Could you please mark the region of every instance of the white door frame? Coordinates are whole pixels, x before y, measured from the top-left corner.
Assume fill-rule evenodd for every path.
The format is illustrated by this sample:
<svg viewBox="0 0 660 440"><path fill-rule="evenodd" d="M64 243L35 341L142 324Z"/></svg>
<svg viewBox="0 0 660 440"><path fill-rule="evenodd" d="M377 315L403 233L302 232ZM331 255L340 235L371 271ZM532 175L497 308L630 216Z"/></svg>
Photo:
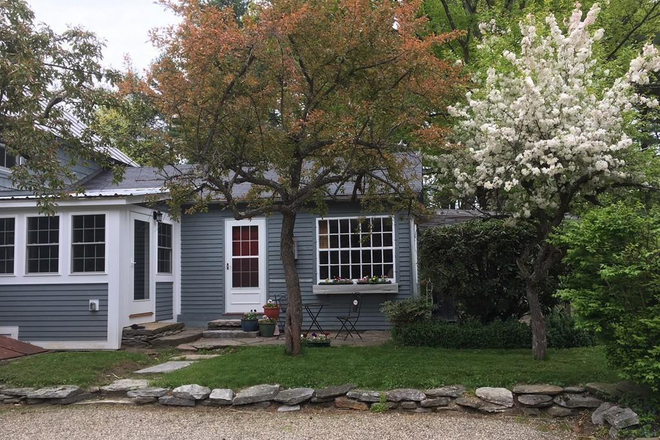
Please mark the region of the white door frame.
<svg viewBox="0 0 660 440"><path fill-rule="evenodd" d="M225 263L223 269L225 272L225 296L224 300L226 313L240 313L255 308L259 311L267 299L267 257L266 252L267 248L266 219L262 217L242 220L225 220ZM232 235L231 231L233 226L258 226L259 254L259 288L232 288ZM244 293L259 293L260 301L258 305L251 304L243 310L238 303L240 307L232 307L231 295L233 290L240 291Z"/></svg>
<svg viewBox="0 0 660 440"><path fill-rule="evenodd" d="M142 322L151 322L155 321L155 277L156 252L154 252L154 244L158 237L154 237L154 227L152 217L147 214L130 211L129 238L130 253L129 268L129 278L130 292L128 312L129 316L131 315L151 312L153 315L136 318L131 318L131 323ZM134 285L135 225L135 220L146 222L149 232L148 255L149 267L148 274L149 278L148 289L149 299L134 300Z"/></svg>

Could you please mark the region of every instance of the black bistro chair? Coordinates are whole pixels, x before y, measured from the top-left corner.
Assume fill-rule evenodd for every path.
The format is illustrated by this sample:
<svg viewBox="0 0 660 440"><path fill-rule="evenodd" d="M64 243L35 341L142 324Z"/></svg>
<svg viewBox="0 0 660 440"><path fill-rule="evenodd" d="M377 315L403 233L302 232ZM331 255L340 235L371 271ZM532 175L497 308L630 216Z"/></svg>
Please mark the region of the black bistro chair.
<svg viewBox="0 0 660 440"><path fill-rule="evenodd" d="M361 339L363 339L355 327L359 320L361 312L362 302L361 295L353 295L349 307L348 314L345 316L337 316L337 319L341 322L341 327L338 333L336 334L335 338L336 340L343 331L346 331L345 341L349 336L353 339L353 334L357 335Z"/></svg>

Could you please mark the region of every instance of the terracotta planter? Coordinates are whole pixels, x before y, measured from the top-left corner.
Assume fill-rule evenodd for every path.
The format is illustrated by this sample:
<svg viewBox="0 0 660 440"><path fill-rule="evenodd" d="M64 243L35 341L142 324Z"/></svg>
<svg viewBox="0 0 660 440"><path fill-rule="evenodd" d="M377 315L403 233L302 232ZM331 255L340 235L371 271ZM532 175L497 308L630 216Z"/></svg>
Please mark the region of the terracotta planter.
<svg viewBox="0 0 660 440"><path fill-rule="evenodd" d="M259 326L258 319L250 320L241 319L241 324L242 330L246 332L250 332L259 330Z"/></svg>
<svg viewBox="0 0 660 440"><path fill-rule="evenodd" d="M280 307L264 307L264 314L270 318L272 319L279 320L280 311Z"/></svg>
<svg viewBox="0 0 660 440"><path fill-rule="evenodd" d="M260 336L265 337L272 337L274 333L276 325L276 323L265 324L263 323L259 323L259 326Z"/></svg>

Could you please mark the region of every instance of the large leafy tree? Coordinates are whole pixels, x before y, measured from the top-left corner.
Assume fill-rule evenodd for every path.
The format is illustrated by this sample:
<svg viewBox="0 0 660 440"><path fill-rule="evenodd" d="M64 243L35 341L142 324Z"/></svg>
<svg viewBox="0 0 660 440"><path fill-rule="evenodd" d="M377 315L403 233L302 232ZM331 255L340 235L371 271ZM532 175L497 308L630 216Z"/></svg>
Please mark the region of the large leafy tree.
<svg viewBox="0 0 660 440"><path fill-rule="evenodd" d="M526 295L532 319L534 357L545 359L547 346L545 323L538 295L551 267L562 257L548 238L580 201L618 185L644 182L643 173L636 174L636 167L653 157L640 158L640 150L627 133L635 130L635 104L657 107L658 102L636 94L634 86L648 84L651 72L660 71L660 56L654 45L645 46L641 55L634 59L625 75L610 84L601 81L600 66L593 54L595 42L604 36L602 30L592 31L599 9L595 5L583 19L579 8L573 12L564 31L553 15L547 16L545 29L532 20L521 23L522 40L519 53L504 51L499 70L489 69L482 88L467 94L467 103L449 109L456 120L454 150L440 156L436 172L442 182L454 189L453 195L479 199L485 208L530 222L536 230L536 237L527 247L518 265L526 285Z"/></svg>
<svg viewBox="0 0 660 440"><path fill-rule="evenodd" d="M106 155L91 131L83 126L94 121L98 105L110 103L113 94L99 85L104 81L118 79L119 75L101 66L103 44L91 33L80 28L72 28L59 35L46 26L34 23L34 14L23 0L0 0L0 140L11 154L25 158L24 164L13 168L12 178L18 187L36 193L43 208L51 207L55 197L59 197L70 190L70 184L75 180L68 163L62 163L58 158L60 148L65 148L72 162L79 160L94 160L108 165ZM73 115L77 121L66 115Z"/></svg>
<svg viewBox="0 0 660 440"><path fill-rule="evenodd" d="M159 157L171 156L195 165L180 169L168 182L173 210L187 203L195 204L191 209L204 209L209 202L221 199L237 219L273 214L282 215L280 252L285 272L288 300L286 323L286 346L288 353L299 353L302 315L301 291L295 258L293 234L298 212L312 209L323 212L327 198L340 195L348 182L355 183L356 192L364 190L364 203L392 209L416 207L414 182L409 171L414 164L410 154L429 144L440 142L446 132L436 121L456 92L460 81L458 69L434 56L434 46L448 42L454 35L424 34L426 20L419 15L420 1L360 0L283 0L255 3L239 23L232 8L210 8L194 0L184 0L170 5L182 18L181 24L160 33L155 39L163 53L137 88L132 74L123 93L148 98L162 119L162 125L143 134L157 139L162 149L153 153ZM244 196L237 196L236 188L251 187Z"/></svg>

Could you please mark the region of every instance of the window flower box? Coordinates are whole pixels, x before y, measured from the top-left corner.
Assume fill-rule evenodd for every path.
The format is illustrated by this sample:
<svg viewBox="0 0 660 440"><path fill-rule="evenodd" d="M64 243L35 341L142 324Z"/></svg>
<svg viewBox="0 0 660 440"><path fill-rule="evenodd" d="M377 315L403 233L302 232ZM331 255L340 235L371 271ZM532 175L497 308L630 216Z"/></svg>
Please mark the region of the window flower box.
<svg viewBox="0 0 660 440"><path fill-rule="evenodd" d="M362 284L357 284L319 284L313 286L313 293L317 295L350 294L394 294L398 293L398 283Z"/></svg>

